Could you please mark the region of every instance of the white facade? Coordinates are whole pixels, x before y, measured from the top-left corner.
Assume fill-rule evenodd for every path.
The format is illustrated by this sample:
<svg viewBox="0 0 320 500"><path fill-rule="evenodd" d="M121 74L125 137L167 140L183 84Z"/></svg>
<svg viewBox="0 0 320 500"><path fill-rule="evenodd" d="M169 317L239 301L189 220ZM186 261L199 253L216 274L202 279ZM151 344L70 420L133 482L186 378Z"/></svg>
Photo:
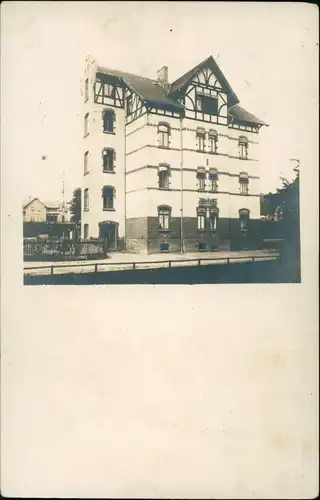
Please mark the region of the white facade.
<svg viewBox="0 0 320 500"><path fill-rule="evenodd" d="M84 116L87 120L84 142L85 171L83 177L82 202L82 237L101 237L101 223L112 224L116 227L116 239L123 238L129 248L143 244L142 240L149 239L148 232L158 214L159 206L165 205L170 207L170 218L176 226L179 218L181 229L179 239L184 239L183 229L184 219L197 219L197 211L203 200L213 200L218 208L221 229L223 220L239 219L239 209L249 210L251 220L260 220L259 155L259 129L263 123L237 106L237 99L229 85L211 57L196 69L187 82L182 83L183 91L164 92L156 82L112 70L101 69L94 60L87 58L84 88ZM105 171L103 167L103 148L113 149L115 153L112 171ZM114 113L112 132L104 131L104 111ZM170 182L163 187L159 183L159 170L168 168ZM104 187L113 188L113 202L103 199ZM145 227L140 243L136 245L135 230L137 237L143 223ZM215 173L216 185L212 184L213 168ZM206 178L200 185L198 177L202 175ZM174 229L168 236L175 240ZM150 97L154 88L155 96ZM161 130L168 130L164 135Z"/></svg>

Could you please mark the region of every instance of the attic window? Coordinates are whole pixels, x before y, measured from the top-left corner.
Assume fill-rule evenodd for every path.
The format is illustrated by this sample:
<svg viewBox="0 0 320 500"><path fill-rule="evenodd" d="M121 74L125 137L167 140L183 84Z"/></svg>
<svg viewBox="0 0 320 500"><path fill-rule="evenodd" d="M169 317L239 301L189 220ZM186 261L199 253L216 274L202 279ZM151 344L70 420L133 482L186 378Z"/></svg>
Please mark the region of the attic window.
<svg viewBox="0 0 320 500"><path fill-rule="evenodd" d="M197 111L202 112L206 114L213 115L217 115L218 113L218 98L216 97L205 95L197 94L196 101L196 107Z"/></svg>

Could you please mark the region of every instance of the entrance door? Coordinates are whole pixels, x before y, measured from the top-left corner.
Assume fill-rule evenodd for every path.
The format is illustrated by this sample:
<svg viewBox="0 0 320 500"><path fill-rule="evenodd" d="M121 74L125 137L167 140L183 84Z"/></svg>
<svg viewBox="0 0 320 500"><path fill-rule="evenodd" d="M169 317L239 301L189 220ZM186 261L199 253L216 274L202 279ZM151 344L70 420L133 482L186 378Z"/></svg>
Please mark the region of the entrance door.
<svg viewBox="0 0 320 500"><path fill-rule="evenodd" d="M118 223L113 221L105 221L99 223L99 235L100 239L105 239L107 243L107 249L110 250L117 250L118 228Z"/></svg>

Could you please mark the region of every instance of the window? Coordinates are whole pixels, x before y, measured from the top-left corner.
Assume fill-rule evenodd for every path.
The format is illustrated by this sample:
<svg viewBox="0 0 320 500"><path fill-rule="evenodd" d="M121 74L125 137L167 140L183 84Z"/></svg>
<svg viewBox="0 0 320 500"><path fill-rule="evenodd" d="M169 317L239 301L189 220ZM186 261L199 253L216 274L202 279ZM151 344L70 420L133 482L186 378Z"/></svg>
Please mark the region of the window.
<svg viewBox="0 0 320 500"><path fill-rule="evenodd" d="M88 211L89 209L89 191L87 187L84 191L84 211Z"/></svg>
<svg viewBox="0 0 320 500"><path fill-rule="evenodd" d="M248 195L249 180L248 175L246 172L241 172L239 176L239 180L240 194L243 195Z"/></svg>
<svg viewBox="0 0 320 500"><path fill-rule="evenodd" d="M204 207L198 207L197 210L197 227L198 231L204 231L205 229L206 210L206 208Z"/></svg>
<svg viewBox="0 0 320 500"><path fill-rule="evenodd" d="M209 208L209 230L215 232L217 229L218 211L219 210L215 209Z"/></svg>
<svg viewBox="0 0 320 500"><path fill-rule="evenodd" d="M203 104L202 95L197 94L196 99L196 110L202 112L203 110Z"/></svg>
<svg viewBox="0 0 320 500"><path fill-rule="evenodd" d="M102 190L103 206L103 210L114 210L114 208L115 188L110 186L104 186Z"/></svg>
<svg viewBox="0 0 320 500"><path fill-rule="evenodd" d="M84 137L86 137L89 133L89 113L87 113L84 118Z"/></svg>
<svg viewBox="0 0 320 500"><path fill-rule="evenodd" d="M246 231L248 230L249 222L250 211L247 209L241 209L239 210L240 226L240 231Z"/></svg>
<svg viewBox="0 0 320 500"><path fill-rule="evenodd" d="M203 152L205 149L205 129L201 128L198 128L196 132L197 144L198 150Z"/></svg>
<svg viewBox="0 0 320 500"><path fill-rule="evenodd" d="M89 237L89 226L88 224L84 224L84 239L88 239Z"/></svg>
<svg viewBox="0 0 320 500"><path fill-rule="evenodd" d="M103 132L108 133L114 133L115 131L115 112L112 110L104 110L103 115Z"/></svg>
<svg viewBox="0 0 320 500"><path fill-rule="evenodd" d="M169 189L171 172L170 169L169 165L165 164L161 164L159 165L158 174L158 178L159 188L165 189Z"/></svg>
<svg viewBox="0 0 320 500"><path fill-rule="evenodd" d="M85 176L88 172L88 157L89 153L87 150L84 155L84 174Z"/></svg>
<svg viewBox="0 0 320 500"><path fill-rule="evenodd" d="M239 157L242 159L247 159L248 157L248 140L245 136L241 136L240 135L238 144L239 148Z"/></svg>
<svg viewBox="0 0 320 500"><path fill-rule="evenodd" d="M52 214L48 213L50 214L46 214L46 222L51 223L56 223L58 219L58 215L56 214Z"/></svg>
<svg viewBox="0 0 320 500"><path fill-rule="evenodd" d="M216 130L209 130L209 152L213 154L216 154L218 151L218 134Z"/></svg>
<svg viewBox="0 0 320 500"><path fill-rule="evenodd" d="M166 123L162 122L160 122L158 126L159 142L159 147L168 148L169 148L170 141L169 143L169 137L171 134L170 125Z"/></svg>
<svg viewBox="0 0 320 500"><path fill-rule="evenodd" d="M158 215L159 225L159 229L164 230L169 230L170 223L171 207L163 205L158 207Z"/></svg>
<svg viewBox="0 0 320 500"><path fill-rule="evenodd" d="M88 77L85 81L85 93L84 91L85 98L85 102L87 102L89 98L89 82Z"/></svg>
<svg viewBox="0 0 320 500"><path fill-rule="evenodd" d="M127 116L131 114L132 114L133 109L132 106L132 96L129 96L127 99Z"/></svg>
<svg viewBox="0 0 320 500"><path fill-rule="evenodd" d="M104 148L102 152L103 164L103 172L113 172L115 167L115 161L116 155L114 149L110 148Z"/></svg>
<svg viewBox="0 0 320 500"><path fill-rule="evenodd" d="M216 97L209 96L205 95L197 94L196 99L196 107L197 111L205 113L205 114L216 115L218 114L218 98Z"/></svg>
<svg viewBox="0 0 320 500"><path fill-rule="evenodd" d="M105 97L110 97L114 99L115 95L115 87L109 84L104 84L104 93Z"/></svg>
<svg viewBox="0 0 320 500"><path fill-rule="evenodd" d="M161 243L160 246L160 251L163 252L168 252L169 250L169 244L167 243Z"/></svg>
<svg viewBox="0 0 320 500"><path fill-rule="evenodd" d="M197 178L197 189L203 191L205 190L205 185L206 175L205 168L203 167L198 167L196 176Z"/></svg>
<svg viewBox="0 0 320 500"><path fill-rule="evenodd" d="M217 192L218 186L218 174L217 169L213 168L210 168L209 173L210 190L213 192Z"/></svg>

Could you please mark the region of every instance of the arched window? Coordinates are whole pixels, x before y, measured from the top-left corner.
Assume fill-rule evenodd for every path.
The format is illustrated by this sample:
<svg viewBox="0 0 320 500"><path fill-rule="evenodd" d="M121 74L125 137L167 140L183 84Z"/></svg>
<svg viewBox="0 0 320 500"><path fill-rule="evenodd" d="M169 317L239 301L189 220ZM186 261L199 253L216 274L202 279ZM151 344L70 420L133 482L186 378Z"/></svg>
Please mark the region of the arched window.
<svg viewBox="0 0 320 500"><path fill-rule="evenodd" d="M86 224L84 224L84 239L88 239L89 237L89 226L86 222Z"/></svg>
<svg viewBox="0 0 320 500"><path fill-rule="evenodd" d="M169 189L170 183L171 170L169 165L165 163L160 163L158 169L158 180L159 188L165 189Z"/></svg>
<svg viewBox="0 0 320 500"><path fill-rule="evenodd" d="M84 211L88 211L89 209L89 190L87 187L84 191Z"/></svg>
<svg viewBox="0 0 320 500"><path fill-rule="evenodd" d="M210 187L212 192L217 192L218 186L218 172L216 168L210 168L209 173L209 177Z"/></svg>
<svg viewBox="0 0 320 500"><path fill-rule="evenodd" d="M197 179L197 189L201 191L204 191L205 189L206 183L205 185L206 175L205 167L197 167L197 171L196 175Z"/></svg>
<svg viewBox="0 0 320 500"><path fill-rule="evenodd" d="M239 176L239 180L240 194L244 195L248 195L249 180L248 173L246 172L240 172Z"/></svg>
<svg viewBox="0 0 320 500"><path fill-rule="evenodd" d="M216 130L210 128L208 136L209 138L209 152L215 154L218 152L218 134Z"/></svg>
<svg viewBox="0 0 320 500"><path fill-rule="evenodd" d="M205 231L205 227L207 208L204 206L198 206L197 209L197 227L198 231Z"/></svg>
<svg viewBox="0 0 320 500"><path fill-rule="evenodd" d="M219 215L219 210L216 206L214 207L210 206L208 211L209 219L209 227L210 231L215 232L216 232L217 228L218 219Z"/></svg>
<svg viewBox="0 0 320 500"><path fill-rule="evenodd" d="M114 133L115 131L115 113L113 110L107 109L103 111L103 132L108 133Z"/></svg>
<svg viewBox="0 0 320 500"><path fill-rule="evenodd" d="M86 137L89 133L89 113L87 113L84 118L84 137Z"/></svg>
<svg viewBox="0 0 320 500"><path fill-rule="evenodd" d="M158 207L158 213L159 229L164 230L169 230L170 225L171 207L170 207L166 205L162 205Z"/></svg>
<svg viewBox="0 0 320 500"><path fill-rule="evenodd" d="M114 149L112 148L104 148L102 151L103 168L103 172L113 172L115 168L115 164L116 154Z"/></svg>
<svg viewBox="0 0 320 500"><path fill-rule="evenodd" d="M204 128L200 127L198 127L196 131L197 147L198 150L203 152L205 149L205 135L206 133Z"/></svg>
<svg viewBox="0 0 320 500"><path fill-rule="evenodd" d="M169 148L170 143L169 138L170 134L171 136L171 131L170 126L168 123L164 122L160 122L158 125L159 143L159 147Z"/></svg>
<svg viewBox="0 0 320 500"><path fill-rule="evenodd" d="M250 213L249 209L243 208L239 210L240 227L240 231L248 231L249 223Z"/></svg>
<svg viewBox="0 0 320 500"><path fill-rule="evenodd" d="M102 190L103 206L103 210L114 210L115 189L115 188L111 186L104 186Z"/></svg>
<svg viewBox="0 0 320 500"><path fill-rule="evenodd" d="M238 143L239 149L239 157L242 159L247 159L248 157L248 141L247 137L243 136L240 136L239 139Z"/></svg>
<svg viewBox="0 0 320 500"><path fill-rule="evenodd" d="M84 174L85 176L88 172L88 157L89 153L87 150L84 155Z"/></svg>

